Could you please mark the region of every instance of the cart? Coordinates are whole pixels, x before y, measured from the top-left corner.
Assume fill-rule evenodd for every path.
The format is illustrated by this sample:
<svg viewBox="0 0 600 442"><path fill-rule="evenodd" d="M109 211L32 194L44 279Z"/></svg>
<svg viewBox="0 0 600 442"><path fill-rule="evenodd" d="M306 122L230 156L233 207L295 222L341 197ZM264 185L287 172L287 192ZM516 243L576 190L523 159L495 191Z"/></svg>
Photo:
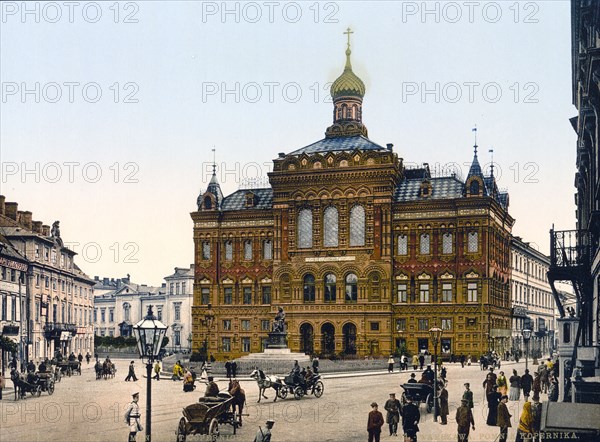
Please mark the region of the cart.
<svg viewBox="0 0 600 442"><path fill-rule="evenodd" d="M227 393L219 393L218 397L208 397L200 398L200 402L189 405L183 409L183 416L179 421L176 433L177 437L177 442L185 442L187 436L197 434L210 435L214 441L219 435L219 425L228 424L233 427L233 434L236 434L238 428L241 424L241 418L230 409L234 398Z"/></svg>
<svg viewBox="0 0 600 442"><path fill-rule="evenodd" d="M324 391L324 386L321 380L321 376L317 374L311 380L308 384L304 379L300 378L295 379L293 374L290 374L284 378L284 384L277 392L279 398L284 399L288 396L288 392L293 394L295 399L299 400L305 395L312 393L315 397L320 398Z"/></svg>
<svg viewBox="0 0 600 442"><path fill-rule="evenodd" d="M431 413L434 405L434 400L433 387L428 384L420 383L406 383L400 386L405 390L402 394L401 401L403 406L407 401L406 399L409 395L413 401L418 405L421 403L426 403L426 409L427 413Z"/></svg>

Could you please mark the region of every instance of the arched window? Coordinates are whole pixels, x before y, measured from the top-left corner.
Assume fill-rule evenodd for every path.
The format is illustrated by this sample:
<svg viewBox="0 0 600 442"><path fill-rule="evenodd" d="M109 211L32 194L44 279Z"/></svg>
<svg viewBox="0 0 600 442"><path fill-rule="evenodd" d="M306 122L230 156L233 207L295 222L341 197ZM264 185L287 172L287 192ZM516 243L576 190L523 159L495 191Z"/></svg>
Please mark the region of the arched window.
<svg viewBox="0 0 600 442"><path fill-rule="evenodd" d="M323 220L323 243L325 247L338 247L338 209L332 206L328 206L324 211Z"/></svg>
<svg viewBox="0 0 600 442"><path fill-rule="evenodd" d="M266 260L271 260L273 255L273 245L271 240L269 239L268 239L263 241L263 259Z"/></svg>
<svg viewBox="0 0 600 442"><path fill-rule="evenodd" d="M204 199L204 208L207 209L211 209L212 207L212 201L210 197L208 196L207 195Z"/></svg>
<svg viewBox="0 0 600 442"><path fill-rule="evenodd" d="M225 260L230 261L234 260L233 259L233 245L232 241L226 241L225 244Z"/></svg>
<svg viewBox="0 0 600 442"><path fill-rule="evenodd" d="M324 302L336 302L336 282L337 280L335 274L327 274L324 279Z"/></svg>
<svg viewBox="0 0 600 442"><path fill-rule="evenodd" d="M444 233L442 237L442 253L445 254L452 254L453 252L453 241L452 234L450 233Z"/></svg>
<svg viewBox="0 0 600 442"><path fill-rule="evenodd" d="M313 243L312 232L313 231L312 226L313 222L312 217L312 211L309 209L302 209L298 215L298 229L297 236L298 248L308 248L312 247Z"/></svg>
<svg viewBox="0 0 600 442"><path fill-rule="evenodd" d="M363 206L357 205L351 209L350 214L350 246L365 246L365 212Z"/></svg>
<svg viewBox="0 0 600 442"><path fill-rule="evenodd" d="M429 254L430 252L430 238L429 234L425 233L420 235L420 254L425 255Z"/></svg>
<svg viewBox="0 0 600 442"><path fill-rule="evenodd" d="M252 246L252 242L251 240L248 240L244 241L244 260L252 260L253 256Z"/></svg>
<svg viewBox="0 0 600 442"><path fill-rule="evenodd" d="M307 274L304 278L303 293L304 291L304 302L315 302L315 277L311 274Z"/></svg>
<svg viewBox="0 0 600 442"><path fill-rule="evenodd" d="M474 253L478 252L478 232L474 231L470 231L472 232L468 232L468 234L467 249L469 253Z"/></svg>
<svg viewBox="0 0 600 442"><path fill-rule="evenodd" d="M408 255L408 239L407 235L403 234L399 234L397 240L397 254L403 256Z"/></svg>
<svg viewBox="0 0 600 442"><path fill-rule="evenodd" d="M473 195L479 195L479 188L480 190L479 181L475 179L471 181L470 186L470 194Z"/></svg>
<svg viewBox="0 0 600 442"><path fill-rule="evenodd" d="M356 275L352 273L346 275L345 282L345 302L357 302L357 285L358 279Z"/></svg>

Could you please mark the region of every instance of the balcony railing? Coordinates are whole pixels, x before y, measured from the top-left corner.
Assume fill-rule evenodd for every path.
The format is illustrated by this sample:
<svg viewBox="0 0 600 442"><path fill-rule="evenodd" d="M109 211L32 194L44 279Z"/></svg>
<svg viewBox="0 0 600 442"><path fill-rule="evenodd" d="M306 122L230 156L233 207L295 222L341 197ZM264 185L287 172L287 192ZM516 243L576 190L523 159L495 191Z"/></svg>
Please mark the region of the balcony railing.
<svg viewBox="0 0 600 442"><path fill-rule="evenodd" d="M47 339L51 339L55 337L59 337L63 331L71 333L74 337L77 333L77 324L54 322L49 322L44 325L44 333Z"/></svg>
<svg viewBox="0 0 600 442"><path fill-rule="evenodd" d="M575 267L580 266L587 267L590 265L591 253L591 237L589 231L583 230L575 230L557 231L551 230L550 235L551 244L550 250L551 266L560 267Z"/></svg>

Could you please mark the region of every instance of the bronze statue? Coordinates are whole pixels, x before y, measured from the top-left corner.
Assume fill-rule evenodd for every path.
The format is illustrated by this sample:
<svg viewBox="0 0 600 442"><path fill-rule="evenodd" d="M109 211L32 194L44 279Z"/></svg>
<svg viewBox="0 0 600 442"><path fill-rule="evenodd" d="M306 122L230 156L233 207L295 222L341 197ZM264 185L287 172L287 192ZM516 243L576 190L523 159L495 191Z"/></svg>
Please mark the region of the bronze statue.
<svg viewBox="0 0 600 442"><path fill-rule="evenodd" d="M273 332L278 332L283 333L285 330L285 314L282 307L278 307L278 312L275 317L273 325Z"/></svg>

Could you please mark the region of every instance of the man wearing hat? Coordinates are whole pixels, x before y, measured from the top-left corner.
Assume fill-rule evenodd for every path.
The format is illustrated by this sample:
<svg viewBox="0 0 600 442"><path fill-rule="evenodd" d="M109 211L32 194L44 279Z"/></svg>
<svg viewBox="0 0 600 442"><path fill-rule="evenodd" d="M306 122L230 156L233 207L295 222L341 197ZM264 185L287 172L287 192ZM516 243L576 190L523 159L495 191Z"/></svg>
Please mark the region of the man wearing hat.
<svg viewBox="0 0 600 442"><path fill-rule="evenodd" d="M411 373L410 378L407 382L408 383L417 383L417 382L415 378L415 373Z"/></svg>
<svg viewBox="0 0 600 442"><path fill-rule="evenodd" d="M407 394L406 399L406 403L401 410L403 430L404 432L405 440L409 440L412 442L417 442L417 433L419 430L418 424L420 420L420 412L418 406L414 404L411 396Z"/></svg>
<svg viewBox="0 0 600 442"><path fill-rule="evenodd" d="M468 442L468 438L470 430L470 426L475 431L475 425L473 415L470 407L468 399L463 398L461 401L461 406L457 409L455 418L458 426L458 442Z"/></svg>
<svg viewBox="0 0 600 442"><path fill-rule="evenodd" d="M140 410L138 404L139 396L139 392L135 391L132 395L132 401L129 406L125 414L125 421L128 426L130 430L128 442L135 442L136 438L136 433L143 430L140 419Z"/></svg>
<svg viewBox="0 0 600 442"><path fill-rule="evenodd" d="M214 378L213 376L209 376L208 378L208 382L204 397L212 396L213 397L217 397L219 393L219 390L218 385L214 382Z"/></svg>
<svg viewBox="0 0 600 442"><path fill-rule="evenodd" d="M387 411L386 420L389 426L390 436L394 435L397 436L397 429L400 418L400 412L401 406L400 401L396 400L395 393L389 393L390 398L386 402L384 406L385 410Z"/></svg>
<svg viewBox="0 0 600 442"><path fill-rule="evenodd" d="M367 430L369 435L368 440L370 442L379 442L380 440L381 428L384 423L383 415L378 411L378 405L375 401L371 403L372 410L373 411L369 412Z"/></svg>
<svg viewBox="0 0 600 442"><path fill-rule="evenodd" d="M473 398L473 393L470 389L470 383L466 383L464 384L465 390L463 394L462 399L466 399L468 407L471 409L474 407Z"/></svg>
<svg viewBox="0 0 600 442"><path fill-rule="evenodd" d="M267 420L265 424L267 428L263 429L259 426L259 429L255 437L254 442L270 442L271 440L271 432L270 430L272 429L275 422L272 420Z"/></svg>

